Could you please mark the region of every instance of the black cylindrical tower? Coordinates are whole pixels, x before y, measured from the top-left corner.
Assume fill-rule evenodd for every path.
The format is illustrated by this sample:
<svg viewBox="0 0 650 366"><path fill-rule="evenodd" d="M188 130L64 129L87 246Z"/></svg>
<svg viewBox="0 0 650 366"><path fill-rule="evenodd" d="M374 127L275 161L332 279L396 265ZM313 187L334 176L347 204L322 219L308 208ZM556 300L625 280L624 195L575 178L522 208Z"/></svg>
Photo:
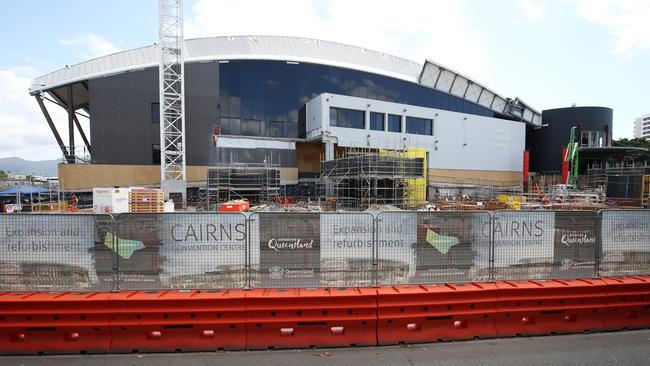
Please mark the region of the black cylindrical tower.
<svg viewBox="0 0 650 366"><path fill-rule="evenodd" d="M570 131L573 126L577 126L576 141L582 146L586 146L595 142L598 146L589 147L604 147L611 146L613 121L613 112L612 108L592 106L588 107L573 107L544 110L542 116L543 127L539 128L527 127L526 147L530 152L530 170L542 174L547 173L557 173L561 172L562 150L569 142ZM598 136L598 140L589 140L589 136Z"/></svg>

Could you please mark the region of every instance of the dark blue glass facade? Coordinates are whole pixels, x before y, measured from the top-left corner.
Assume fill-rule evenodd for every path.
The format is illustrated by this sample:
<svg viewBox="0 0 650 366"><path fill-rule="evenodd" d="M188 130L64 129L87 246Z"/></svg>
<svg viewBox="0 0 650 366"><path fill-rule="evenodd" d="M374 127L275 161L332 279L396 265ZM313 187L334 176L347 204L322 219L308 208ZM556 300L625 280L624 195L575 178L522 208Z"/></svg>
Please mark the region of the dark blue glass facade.
<svg viewBox="0 0 650 366"><path fill-rule="evenodd" d="M330 126L360 129L365 129L365 112L363 111L339 108L330 107Z"/></svg>
<svg viewBox="0 0 650 366"><path fill-rule="evenodd" d="M399 115L395 115L389 114L388 117L388 131L391 132L402 132L401 129L401 116Z"/></svg>
<svg viewBox="0 0 650 366"><path fill-rule="evenodd" d="M420 118L416 117L406 116L405 123L406 133L414 134L429 135L433 135L433 121L430 119Z"/></svg>
<svg viewBox="0 0 650 366"><path fill-rule="evenodd" d="M384 131L384 113L370 112L369 124L370 124L369 128L372 130Z"/></svg>
<svg viewBox="0 0 650 366"><path fill-rule="evenodd" d="M305 104L311 99L322 93L332 93L440 109L490 117L495 117L495 113L487 108L455 96L405 81L375 74L331 66L305 63L293 64L280 61L242 60L219 64L219 89L220 93L219 108L220 122L223 134L281 137L305 137Z"/></svg>

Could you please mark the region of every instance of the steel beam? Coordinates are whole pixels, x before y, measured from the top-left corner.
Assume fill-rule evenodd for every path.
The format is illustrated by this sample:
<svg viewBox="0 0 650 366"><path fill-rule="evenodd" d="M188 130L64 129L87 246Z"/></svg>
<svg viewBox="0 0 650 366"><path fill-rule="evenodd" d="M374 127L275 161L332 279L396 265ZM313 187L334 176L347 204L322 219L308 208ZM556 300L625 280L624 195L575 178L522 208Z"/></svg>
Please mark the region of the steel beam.
<svg viewBox="0 0 650 366"><path fill-rule="evenodd" d="M50 115L42 100L41 96L35 95L35 99L36 99L43 114L47 122L50 127L55 138L67 162L70 162L70 156L56 127L54 124Z"/></svg>
<svg viewBox="0 0 650 366"><path fill-rule="evenodd" d="M67 108L68 116L69 141L69 147L68 147L70 155L74 164L75 153L74 130L74 111L73 94L72 87L71 84L68 88L68 104Z"/></svg>
<svg viewBox="0 0 650 366"><path fill-rule="evenodd" d="M91 147L91 146L86 136L84 131L81 126L76 115L77 114L73 114L74 121L77 128L86 147L88 151L88 152L92 154Z"/></svg>

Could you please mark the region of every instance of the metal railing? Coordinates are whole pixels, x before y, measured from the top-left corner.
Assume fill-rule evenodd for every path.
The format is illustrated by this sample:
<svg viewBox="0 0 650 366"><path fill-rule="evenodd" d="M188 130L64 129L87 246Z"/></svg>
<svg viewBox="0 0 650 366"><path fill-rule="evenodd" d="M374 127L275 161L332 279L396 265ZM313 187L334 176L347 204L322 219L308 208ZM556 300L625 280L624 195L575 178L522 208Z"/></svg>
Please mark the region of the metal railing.
<svg viewBox="0 0 650 366"><path fill-rule="evenodd" d="M650 274L650 210L541 211L401 211L350 213L301 212L135 214L103 215L61 214L0 214L0 291L109 291L159 289L200 289L312 287L363 287L400 284L425 284L474 281L561 279Z"/></svg>

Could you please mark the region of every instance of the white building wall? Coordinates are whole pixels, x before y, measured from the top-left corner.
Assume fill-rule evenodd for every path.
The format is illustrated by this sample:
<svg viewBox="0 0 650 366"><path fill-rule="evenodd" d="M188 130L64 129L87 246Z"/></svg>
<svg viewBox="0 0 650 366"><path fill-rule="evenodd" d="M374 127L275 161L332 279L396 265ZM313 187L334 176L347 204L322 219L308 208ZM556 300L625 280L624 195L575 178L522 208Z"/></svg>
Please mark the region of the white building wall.
<svg viewBox="0 0 650 366"><path fill-rule="evenodd" d="M650 139L650 113L641 116L635 119L634 128L634 138L643 138Z"/></svg>
<svg viewBox="0 0 650 366"><path fill-rule="evenodd" d="M332 135L339 146L401 149L412 147L426 148L429 152L429 168L440 169L486 170L495 171L522 171L523 159L523 152L525 148L525 124L517 122L462 113L347 96L324 93L307 103L307 138L314 138L326 134ZM367 122L369 112L377 112L402 115L402 131L405 131L405 116L433 119L433 136L370 130ZM329 126L329 107L336 107L366 111L366 130ZM388 123L385 116L385 128Z"/></svg>

